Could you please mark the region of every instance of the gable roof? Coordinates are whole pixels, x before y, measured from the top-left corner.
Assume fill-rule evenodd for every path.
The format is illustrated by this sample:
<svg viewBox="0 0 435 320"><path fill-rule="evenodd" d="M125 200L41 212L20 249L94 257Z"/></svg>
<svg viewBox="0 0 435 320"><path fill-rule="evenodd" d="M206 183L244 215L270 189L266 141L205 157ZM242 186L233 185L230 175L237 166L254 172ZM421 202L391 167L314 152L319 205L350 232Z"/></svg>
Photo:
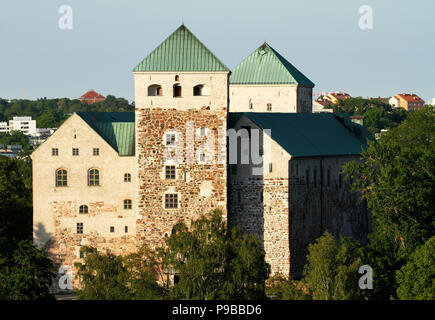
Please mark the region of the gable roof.
<svg viewBox="0 0 435 320"><path fill-rule="evenodd" d="M423 100L418 96L415 94L407 94L403 93L405 94L398 94L394 97L399 98L401 98L406 101L409 102L419 102L424 103L424 100Z"/></svg>
<svg viewBox="0 0 435 320"><path fill-rule="evenodd" d="M134 68L132 72L161 71L225 71L229 72L229 70L201 41L197 39L189 29L182 25L167 38L153 51Z"/></svg>
<svg viewBox="0 0 435 320"><path fill-rule="evenodd" d="M250 55L246 58L237 66L233 69L230 78L230 84L296 84L314 87L314 83L312 82L295 67L270 46L266 43L264 43Z"/></svg>
<svg viewBox="0 0 435 320"><path fill-rule="evenodd" d="M375 140L365 129L358 125L349 121L346 117L327 113L246 113L230 113L229 129L233 127L244 115L262 129L271 129L271 138L274 140L293 157L323 156L346 155L353 155L360 154L362 150L367 148L366 139Z"/></svg>
<svg viewBox="0 0 435 320"><path fill-rule="evenodd" d="M135 156L135 112L77 112L77 115L80 117L95 131L121 156Z"/></svg>

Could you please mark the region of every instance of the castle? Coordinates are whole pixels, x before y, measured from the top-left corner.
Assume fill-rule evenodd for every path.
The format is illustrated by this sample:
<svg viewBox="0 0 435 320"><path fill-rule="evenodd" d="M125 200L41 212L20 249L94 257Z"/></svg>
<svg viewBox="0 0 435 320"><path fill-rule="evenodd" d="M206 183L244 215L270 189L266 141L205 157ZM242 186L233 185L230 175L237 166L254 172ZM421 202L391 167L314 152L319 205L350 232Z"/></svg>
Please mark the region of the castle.
<svg viewBox="0 0 435 320"><path fill-rule="evenodd" d="M178 220L188 223L213 209L220 209L229 226L238 225L246 232L257 234L263 239L267 262L271 264L272 271L296 278L301 276L308 244L328 230L336 235L342 234L364 241L370 224L370 217L358 194L349 189L349 183L340 172L344 162L358 160L368 135L363 127L345 116L311 113L313 83L269 45L265 43L239 64L232 72L183 25L182 25L134 68L135 112L78 112L72 115L49 139L33 152L34 242L39 246L47 246L53 260L60 265L71 266L80 261L80 246L89 245L118 254L133 252L144 242L153 247L163 245Z"/></svg>

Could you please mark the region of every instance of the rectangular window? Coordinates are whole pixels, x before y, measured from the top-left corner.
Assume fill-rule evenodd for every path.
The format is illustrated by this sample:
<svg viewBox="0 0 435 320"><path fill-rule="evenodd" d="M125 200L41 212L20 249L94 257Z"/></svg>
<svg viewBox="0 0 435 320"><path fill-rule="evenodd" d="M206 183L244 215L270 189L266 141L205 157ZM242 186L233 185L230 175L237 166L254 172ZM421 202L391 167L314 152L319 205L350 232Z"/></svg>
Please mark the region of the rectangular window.
<svg viewBox="0 0 435 320"><path fill-rule="evenodd" d="M110 228L110 232L113 233L115 232L115 230L114 226L111 226Z"/></svg>
<svg viewBox="0 0 435 320"><path fill-rule="evenodd" d="M99 156L99 148L93 148L93 156Z"/></svg>
<svg viewBox="0 0 435 320"><path fill-rule="evenodd" d="M58 156L59 152L58 154L58 148L52 148L52 156Z"/></svg>
<svg viewBox="0 0 435 320"><path fill-rule="evenodd" d="M272 105L273 104L269 103L267 105L267 111L272 111Z"/></svg>
<svg viewBox="0 0 435 320"><path fill-rule="evenodd" d="M128 233L128 226L125 226L125 233Z"/></svg>
<svg viewBox="0 0 435 320"><path fill-rule="evenodd" d="M202 127L201 129L200 127L200 136L205 136L206 134L206 128Z"/></svg>
<svg viewBox="0 0 435 320"><path fill-rule="evenodd" d="M77 148L73 148L72 151L72 155L74 156L78 156L79 154L79 149Z"/></svg>
<svg viewBox="0 0 435 320"><path fill-rule="evenodd" d="M269 163L269 172L272 172L273 168L273 167L272 163Z"/></svg>
<svg viewBox="0 0 435 320"><path fill-rule="evenodd" d="M77 234L83 234L83 223L77 223Z"/></svg>
<svg viewBox="0 0 435 320"><path fill-rule="evenodd" d="M165 194L165 208L171 209L174 208L178 208L178 194Z"/></svg>
<svg viewBox="0 0 435 320"><path fill-rule="evenodd" d="M167 134L166 137L166 145L175 145L175 142L176 138L175 134Z"/></svg>
<svg viewBox="0 0 435 320"><path fill-rule="evenodd" d="M124 202L124 209L132 209L132 200L128 199L125 199Z"/></svg>
<svg viewBox="0 0 435 320"><path fill-rule="evenodd" d="M175 179L176 177L176 175L175 166L171 166L173 165L169 166L165 166L165 175L166 179Z"/></svg>

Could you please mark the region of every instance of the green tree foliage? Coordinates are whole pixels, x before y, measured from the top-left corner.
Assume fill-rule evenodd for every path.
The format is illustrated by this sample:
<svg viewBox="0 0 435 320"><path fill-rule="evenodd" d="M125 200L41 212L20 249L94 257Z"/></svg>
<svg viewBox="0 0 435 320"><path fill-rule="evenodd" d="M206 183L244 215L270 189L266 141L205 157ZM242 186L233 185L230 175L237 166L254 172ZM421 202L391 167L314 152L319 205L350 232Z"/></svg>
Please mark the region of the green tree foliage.
<svg viewBox="0 0 435 320"><path fill-rule="evenodd" d="M4 146L5 147L8 145L21 145L25 151L26 150L29 149L30 144L29 143L29 138L21 132L19 131L13 131L10 133L0 133L0 146Z"/></svg>
<svg viewBox="0 0 435 320"><path fill-rule="evenodd" d="M402 267L400 271L397 271L397 281L399 286L397 290L397 295L399 299L408 300L435 300L435 236L433 236L423 245L414 252L406 265Z"/></svg>
<svg viewBox="0 0 435 320"><path fill-rule="evenodd" d="M44 249L38 249L33 245L31 240L22 240L7 251L3 249L0 253L0 299L15 300L50 300L55 298L49 293L49 288L55 275L53 262L48 257Z"/></svg>
<svg viewBox="0 0 435 320"><path fill-rule="evenodd" d="M103 254L99 252L94 248L87 247L81 247L81 253L84 257L84 264L76 263L75 266L78 271L78 275L81 281L82 287L78 292L79 299L88 300L120 300L143 299L160 299L164 294L164 290L158 285L156 275L156 259L151 252L143 248L136 253L125 257L117 256L109 252Z"/></svg>
<svg viewBox="0 0 435 320"><path fill-rule="evenodd" d="M341 238L342 245L338 244L334 238L328 231L323 236L317 239L315 243L309 245L309 253L307 257L308 262L304 269L304 276L303 280L314 300L349 300L362 299L362 293L358 286L358 281L359 277L358 270L362 263L362 249L359 243L349 238Z"/></svg>
<svg viewBox="0 0 435 320"><path fill-rule="evenodd" d="M275 300L310 300L313 298L305 292L306 290L302 281L290 280L282 275L276 274L271 278L267 280L267 284L266 291L268 297Z"/></svg>
<svg viewBox="0 0 435 320"><path fill-rule="evenodd" d="M400 268L414 251L432 236L435 229L435 215L433 203L435 196L434 190L435 162L435 108L428 106L421 110L411 112L408 118L399 126L382 135L377 144L371 142L369 148L362 153L362 161L358 163L349 163L344 166L344 171L348 176L355 177L353 187L358 190L362 190L363 197L366 199L373 216L373 232L369 237L369 243L365 251L366 262L374 269L374 289L371 298L378 299L387 299L395 296L397 285L394 272Z"/></svg>
<svg viewBox="0 0 435 320"><path fill-rule="evenodd" d="M179 281L170 289L170 297L177 299L265 299L265 281L270 273L270 267L265 261L265 254L260 240L256 236L243 234L238 228L227 229L221 217L222 213L217 210L194 221L190 230L182 223L176 224L175 231L167 240L167 248L165 258L165 264L178 275Z"/></svg>
<svg viewBox="0 0 435 320"><path fill-rule="evenodd" d="M36 100L13 100L9 102L6 100L0 98L0 121L8 121L14 116L32 116L32 118L37 120L37 126L40 128L50 128L59 127L68 117L72 113L80 111L114 112L115 111L119 112L134 111L134 104L129 104L126 99L118 97L109 94L104 101L96 103L90 105L83 103L76 99L61 98L51 99L43 98Z"/></svg>
<svg viewBox="0 0 435 320"><path fill-rule="evenodd" d="M361 97L357 97L344 100L340 100L336 105L332 106L335 113L347 113L350 115L360 115L365 116L365 128L372 134L378 133L382 129L390 129L396 127L406 118L408 114L406 110L401 108L392 108L389 104L377 99L365 99Z"/></svg>

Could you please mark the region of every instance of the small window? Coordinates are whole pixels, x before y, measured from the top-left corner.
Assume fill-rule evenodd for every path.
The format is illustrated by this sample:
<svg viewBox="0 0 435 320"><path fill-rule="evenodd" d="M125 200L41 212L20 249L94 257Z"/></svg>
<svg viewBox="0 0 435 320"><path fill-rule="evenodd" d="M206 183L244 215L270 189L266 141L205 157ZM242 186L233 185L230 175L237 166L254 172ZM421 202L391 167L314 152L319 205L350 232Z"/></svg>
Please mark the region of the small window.
<svg viewBox="0 0 435 320"><path fill-rule="evenodd" d="M83 223L77 223L76 227L77 229L77 234L83 234Z"/></svg>
<svg viewBox="0 0 435 320"><path fill-rule="evenodd" d="M173 86L173 96L176 97L181 97L182 95L182 89L180 85L177 84Z"/></svg>
<svg viewBox="0 0 435 320"><path fill-rule="evenodd" d="M79 156L79 149L77 148L73 148L72 151L72 155L75 156Z"/></svg>
<svg viewBox="0 0 435 320"><path fill-rule="evenodd" d="M79 208L79 213L82 214L88 214L88 206L86 205L81 205Z"/></svg>
<svg viewBox="0 0 435 320"><path fill-rule="evenodd" d="M237 175L237 166L236 164L232 164L231 167L231 171L232 175Z"/></svg>
<svg viewBox="0 0 435 320"><path fill-rule="evenodd" d="M166 137L166 145L175 145L176 137L176 135L174 134L167 134Z"/></svg>
<svg viewBox="0 0 435 320"><path fill-rule="evenodd" d="M52 148L52 156L58 156L59 152L58 154L58 148Z"/></svg>
<svg viewBox="0 0 435 320"><path fill-rule="evenodd" d="M269 163L269 172L272 172L273 171L273 167L272 163Z"/></svg>
<svg viewBox="0 0 435 320"><path fill-rule="evenodd" d="M178 208L178 194L165 194L165 208L169 209Z"/></svg>
<svg viewBox="0 0 435 320"><path fill-rule="evenodd" d="M199 161L201 162L205 162L206 161L206 157L205 153L200 153L200 157Z"/></svg>
<svg viewBox="0 0 435 320"><path fill-rule="evenodd" d="M56 171L56 187L66 187L67 185L67 171L64 169L60 169Z"/></svg>
<svg viewBox="0 0 435 320"><path fill-rule="evenodd" d="M179 75L176 75L175 77L175 81L179 81L180 79Z"/></svg>
<svg viewBox="0 0 435 320"><path fill-rule="evenodd" d="M131 182L131 174L129 173L125 173L124 176L124 182Z"/></svg>
<svg viewBox="0 0 435 320"><path fill-rule="evenodd" d="M272 111L272 105L273 104L269 103L267 105L267 111Z"/></svg>
<svg viewBox="0 0 435 320"><path fill-rule="evenodd" d="M249 100L249 105L248 103L249 109L253 109L253 104L252 100Z"/></svg>
<svg viewBox="0 0 435 320"><path fill-rule="evenodd" d="M128 226L125 226L125 233L128 233Z"/></svg>
<svg viewBox="0 0 435 320"><path fill-rule="evenodd" d="M93 148L93 156L99 156L99 148Z"/></svg>
<svg viewBox="0 0 435 320"><path fill-rule="evenodd" d="M124 209L132 209L132 200L130 199L125 199L124 202Z"/></svg>
<svg viewBox="0 0 435 320"><path fill-rule="evenodd" d="M101 185L99 183L100 180L99 175L99 170L97 169L90 169L88 172L88 186L97 186Z"/></svg>
<svg viewBox="0 0 435 320"><path fill-rule="evenodd" d="M172 166L165 166L165 175L166 179L175 179L176 177L176 173L175 166L171 165Z"/></svg>
<svg viewBox="0 0 435 320"><path fill-rule="evenodd" d="M115 227L114 226L110 226L110 232L113 233L115 232Z"/></svg>
<svg viewBox="0 0 435 320"><path fill-rule="evenodd" d="M306 171L306 184L307 188L309 188L310 180L310 170L309 167Z"/></svg>
<svg viewBox="0 0 435 320"><path fill-rule="evenodd" d="M205 127L201 127L200 130L200 136L205 136L206 134L206 128Z"/></svg>

